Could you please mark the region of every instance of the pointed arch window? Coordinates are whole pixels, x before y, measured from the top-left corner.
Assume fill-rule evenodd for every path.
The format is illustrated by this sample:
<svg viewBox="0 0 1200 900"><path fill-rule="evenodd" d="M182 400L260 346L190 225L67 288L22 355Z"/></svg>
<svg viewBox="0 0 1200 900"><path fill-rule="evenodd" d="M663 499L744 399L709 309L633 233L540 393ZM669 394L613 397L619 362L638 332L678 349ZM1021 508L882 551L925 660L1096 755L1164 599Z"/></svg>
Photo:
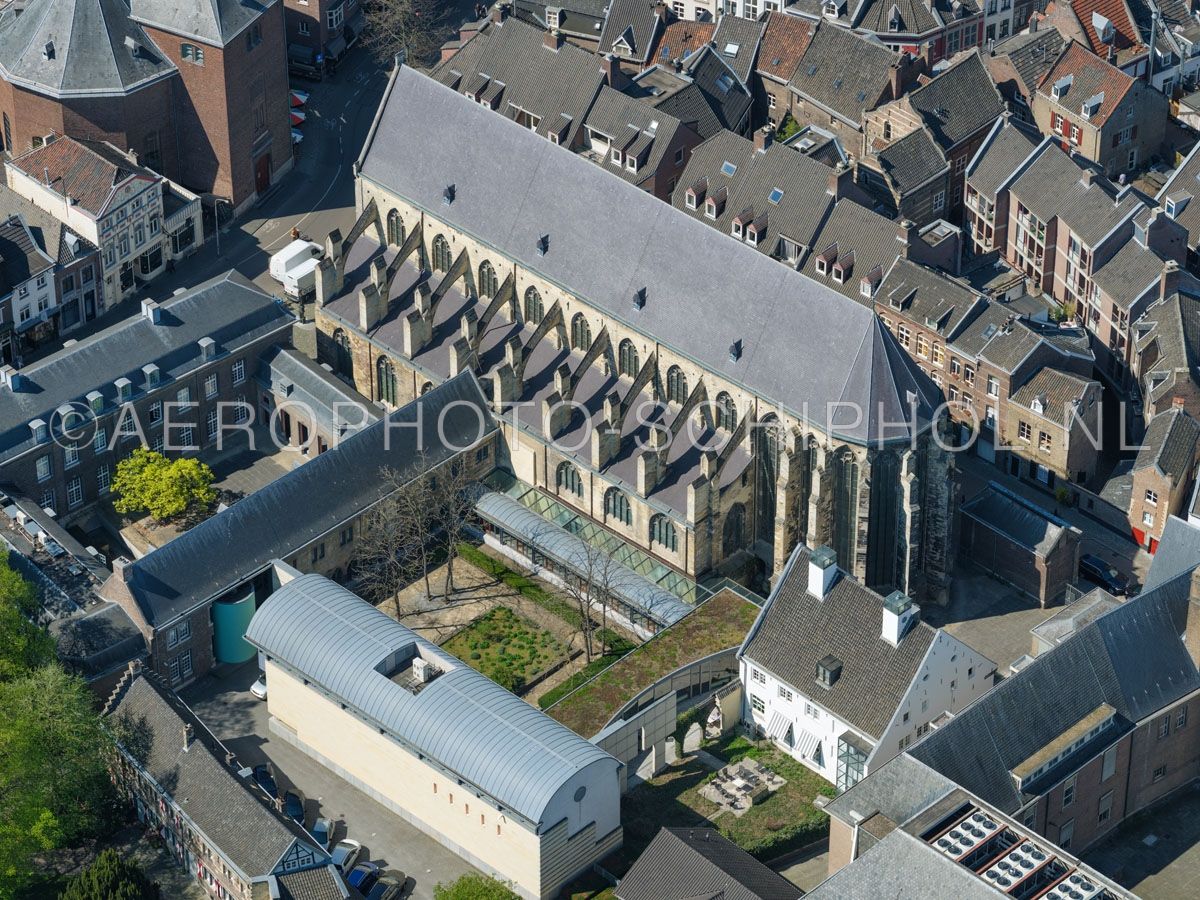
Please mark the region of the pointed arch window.
<svg viewBox="0 0 1200 900"><path fill-rule="evenodd" d="M395 368L391 360L384 356L380 356L377 362L377 399L393 406L397 405L397 382Z"/></svg>
<svg viewBox="0 0 1200 900"><path fill-rule="evenodd" d="M389 210L387 216L386 231L388 244L394 246L401 246L405 239L405 230L398 210L393 208Z"/></svg>
<svg viewBox="0 0 1200 900"><path fill-rule="evenodd" d="M333 337L335 352L334 367L337 374L353 379L353 361L348 334L341 328L334 330Z"/></svg>
<svg viewBox="0 0 1200 900"><path fill-rule="evenodd" d="M591 346L591 335L590 326L586 319L582 313L578 313L572 318L571 331L571 342L572 348L585 351Z"/></svg>
<svg viewBox="0 0 1200 900"><path fill-rule="evenodd" d="M677 539L675 527L668 517L661 514L657 514L650 519L650 543L659 545L673 552L677 550Z"/></svg>
<svg viewBox="0 0 1200 900"><path fill-rule="evenodd" d="M435 236L432 245L432 266L435 271L448 271L452 263L450 245L442 234Z"/></svg>
<svg viewBox="0 0 1200 900"><path fill-rule="evenodd" d="M480 296L490 299L494 297L498 290L498 282L496 272L490 261L485 260L479 265L478 286Z"/></svg>
<svg viewBox="0 0 1200 900"><path fill-rule="evenodd" d="M630 525L632 521L632 513L628 498L620 489L612 487L605 493L604 504L606 517L620 522L626 525Z"/></svg>
<svg viewBox="0 0 1200 900"><path fill-rule="evenodd" d="M544 311L543 302L540 294L535 287L531 286L526 291L524 297L524 315L526 323L533 325L539 324L544 316Z"/></svg>
<svg viewBox="0 0 1200 900"><path fill-rule="evenodd" d="M673 403L682 405L687 400L687 378L678 366L671 366L668 372L666 388L667 400Z"/></svg>
<svg viewBox="0 0 1200 900"><path fill-rule="evenodd" d="M735 404L731 396L726 392L720 392L716 400L716 427L730 431L736 430L737 425L737 413Z"/></svg>
<svg viewBox="0 0 1200 900"><path fill-rule="evenodd" d="M618 359L619 374L635 378L640 369L638 354L636 348L630 339L623 339L619 346Z"/></svg>
<svg viewBox="0 0 1200 900"><path fill-rule="evenodd" d="M579 497L583 497L583 482L577 467L569 462L563 462L558 465L556 476L556 483L559 488Z"/></svg>

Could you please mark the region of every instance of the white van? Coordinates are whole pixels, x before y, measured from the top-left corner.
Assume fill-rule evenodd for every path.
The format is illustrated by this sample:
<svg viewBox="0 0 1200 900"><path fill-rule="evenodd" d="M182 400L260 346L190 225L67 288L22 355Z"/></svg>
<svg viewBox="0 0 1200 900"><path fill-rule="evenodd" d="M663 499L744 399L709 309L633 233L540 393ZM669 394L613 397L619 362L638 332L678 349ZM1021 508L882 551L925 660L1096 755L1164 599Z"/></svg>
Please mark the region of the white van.
<svg viewBox="0 0 1200 900"><path fill-rule="evenodd" d="M288 272L306 261L317 259L323 254L323 247L315 242L298 239L290 243L271 257L269 264L269 274L275 280L281 283L286 283L285 279Z"/></svg>

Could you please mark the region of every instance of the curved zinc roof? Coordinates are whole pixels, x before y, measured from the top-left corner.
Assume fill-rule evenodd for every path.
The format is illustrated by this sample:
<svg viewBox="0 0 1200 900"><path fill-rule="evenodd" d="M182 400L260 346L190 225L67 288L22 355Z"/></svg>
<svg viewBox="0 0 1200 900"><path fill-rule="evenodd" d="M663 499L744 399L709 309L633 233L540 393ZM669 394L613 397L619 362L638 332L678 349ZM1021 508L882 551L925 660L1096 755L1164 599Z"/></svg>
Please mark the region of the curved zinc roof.
<svg viewBox="0 0 1200 900"><path fill-rule="evenodd" d="M312 573L292 580L270 596L251 620L246 640L334 696L359 715L463 779L501 805L535 824L539 832L555 823L543 821L544 811L560 787L577 773L595 762L609 761L615 770L618 763L608 754L329 579ZM375 668L394 652L413 645L423 658L443 661L443 672L415 695L382 674Z"/></svg>

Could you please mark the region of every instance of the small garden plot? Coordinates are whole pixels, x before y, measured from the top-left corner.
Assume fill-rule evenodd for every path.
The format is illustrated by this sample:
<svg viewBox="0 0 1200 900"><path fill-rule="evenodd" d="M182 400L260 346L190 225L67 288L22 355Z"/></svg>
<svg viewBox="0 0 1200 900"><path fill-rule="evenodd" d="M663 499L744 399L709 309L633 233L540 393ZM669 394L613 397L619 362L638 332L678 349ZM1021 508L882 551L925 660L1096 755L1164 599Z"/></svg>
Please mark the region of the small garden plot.
<svg viewBox="0 0 1200 900"><path fill-rule="evenodd" d="M494 609L457 633L442 646L447 651L507 689L518 693L540 675L567 657L566 649L554 636L502 605Z"/></svg>

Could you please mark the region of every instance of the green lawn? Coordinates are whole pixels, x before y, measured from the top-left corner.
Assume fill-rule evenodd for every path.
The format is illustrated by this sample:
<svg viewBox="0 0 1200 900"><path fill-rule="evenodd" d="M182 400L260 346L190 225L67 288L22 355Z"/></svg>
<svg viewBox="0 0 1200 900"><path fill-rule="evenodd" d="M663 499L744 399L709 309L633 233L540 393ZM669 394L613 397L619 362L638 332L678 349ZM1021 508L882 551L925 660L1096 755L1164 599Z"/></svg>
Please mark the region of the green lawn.
<svg viewBox="0 0 1200 900"><path fill-rule="evenodd" d="M566 658L566 649L551 633L540 628L502 605L494 609L460 631L444 644L443 648L509 690L518 691L544 671Z"/></svg>
<svg viewBox="0 0 1200 900"><path fill-rule="evenodd" d="M592 738L621 707L638 693L677 668L721 650L740 644L755 620L760 608L727 589L717 594L681 620L597 675L594 679L547 710L549 714L584 737Z"/></svg>
<svg viewBox="0 0 1200 900"><path fill-rule="evenodd" d="M817 795L834 796L833 785L764 741L757 744L732 732L705 746L707 751L730 763L751 756L787 780L786 785L738 818L700 796L699 789L716 774L691 756L671 766L650 781L636 787L621 799L625 841L622 850L604 862L617 875L622 875L662 827L715 827L720 833L761 860L769 860L823 838L828 834L828 815L812 804Z"/></svg>

